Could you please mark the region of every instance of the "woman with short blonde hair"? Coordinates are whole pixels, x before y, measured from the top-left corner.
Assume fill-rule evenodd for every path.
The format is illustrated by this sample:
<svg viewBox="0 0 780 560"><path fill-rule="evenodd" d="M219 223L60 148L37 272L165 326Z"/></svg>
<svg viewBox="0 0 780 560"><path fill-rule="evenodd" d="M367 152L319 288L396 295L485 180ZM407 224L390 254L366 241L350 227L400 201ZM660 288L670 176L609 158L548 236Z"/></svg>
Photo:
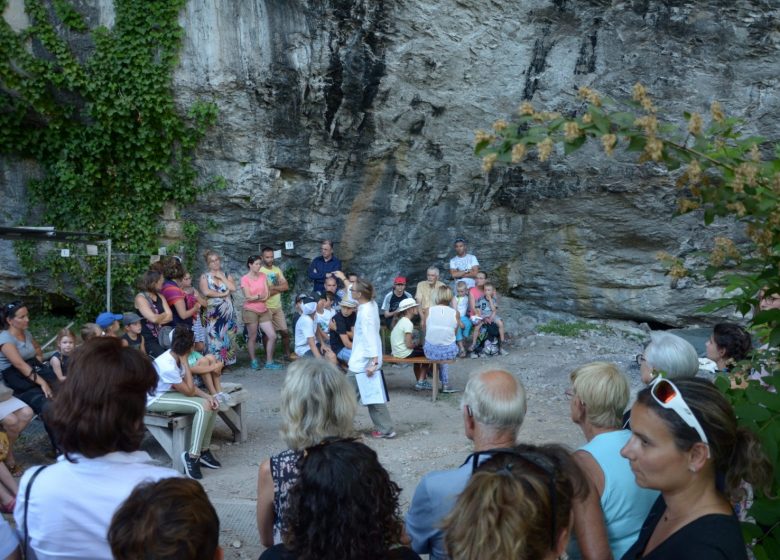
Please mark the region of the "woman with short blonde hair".
<svg viewBox="0 0 780 560"><path fill-rule="evenodd" d="M354 435L353 421L357 407L355 392L339 369L325 360L303 359L295 362L288 368L281 394L282 438L290 448L272 456L261 464L258 475L257 521L261 543L267 547L279 543L284 529L284 514L287 509L288 492L298 478L298 462L304 449L317 444L327 437L345 438Z"/></svg>

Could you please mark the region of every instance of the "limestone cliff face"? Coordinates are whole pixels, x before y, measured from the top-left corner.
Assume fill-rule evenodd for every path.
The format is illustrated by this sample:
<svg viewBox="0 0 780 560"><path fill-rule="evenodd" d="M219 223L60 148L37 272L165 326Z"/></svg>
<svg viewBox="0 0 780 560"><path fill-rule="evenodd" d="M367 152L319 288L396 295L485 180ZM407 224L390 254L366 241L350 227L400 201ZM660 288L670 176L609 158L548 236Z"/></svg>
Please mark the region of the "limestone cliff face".
<svg viewBox="0 0 780 560"><path fill-rule="evenodd" d="M659 251L687 257L709 244L712 235L733 229L725 223L705 230L696 216L673 219L675 189L651 167L642 168L586 150L575 158L494 171L486 178L472 152L473 132L500 118L509 118L524 98L553 111L576 107L575 89L583 84L617 97L628 96L635 81L642 81L670 114L681 115L683 110L706 111L712 99L757 125L768 138L780 130L777 88L780 73L778 7L758 0L701 2L536 0L520 2L375 0L249 0L225 3L191 0L180 17L187 35L174 85L182 103L207 97L220 107L219 122L203 144L197 162L203 174L225 176L230 188L208 196L184 212L188 220L212 220L216 227L202 236L201 245L225 252L231 271L243 272L242 262L262 244L297 243L284 257L300 268L317 253L320 238L334 238L338 256L385 291L398 272L417 282L431 263L446 269L454 236L464 235L480 261L521 309L538 308L587 316L647 319L676 324L698 316L696 309L714 294L685 280L672 288L654 254ZM0 171L6 189L16 188L19 173L6 166ZM95 11L110 24L110 1L96 0Z"/></svg>

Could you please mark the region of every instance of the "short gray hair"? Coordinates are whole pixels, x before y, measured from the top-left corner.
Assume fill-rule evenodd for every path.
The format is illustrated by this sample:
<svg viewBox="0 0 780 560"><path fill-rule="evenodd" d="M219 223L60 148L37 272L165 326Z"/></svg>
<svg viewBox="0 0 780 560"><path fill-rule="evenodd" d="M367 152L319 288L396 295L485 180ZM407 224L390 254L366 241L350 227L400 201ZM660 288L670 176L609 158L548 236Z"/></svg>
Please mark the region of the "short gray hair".
<svg viewBox="0 0 780 560"><path fill-rule="evenodd" d="M472 375L465 388L462 403L462 407L469 407L475 421L485 427L497 431L510 431L516 433L522 425L527 410L526 393L523 385L515 376L505 370L487 370ZM496 374L502 374L503 379L494 379ZM494 378L486 380L490 376Z"/></svg>
<svg viewBox="0 0 780 560"><path fill-rule="evenodd" d="M699 369L698 354L692 345L684 339L671 333L661 331L651 333L651 341L645 349L644 357L650 367L655 371L663 371L668 378L690 377L696 375Z"/></svg>
<svg viewBox="0 0 780 560"><path fill-rule="evenodd" d="M290 449L299 450L318 444L326 437L332 436L344 438L352 436L354 431L353 422L357 407L355 392L348 382L345 375L335 366L324 360L318 359L299 359L288 368L281 394L281 405L282 427L280 435Z"/></svg>
<svg viewBox="0 0 780 560"><path fill-rule="evenodd" d="M436 274L438 277L440 274L440 272L438 268L434 266L432 266L427 269L427 272L431 272Z"/></svg>

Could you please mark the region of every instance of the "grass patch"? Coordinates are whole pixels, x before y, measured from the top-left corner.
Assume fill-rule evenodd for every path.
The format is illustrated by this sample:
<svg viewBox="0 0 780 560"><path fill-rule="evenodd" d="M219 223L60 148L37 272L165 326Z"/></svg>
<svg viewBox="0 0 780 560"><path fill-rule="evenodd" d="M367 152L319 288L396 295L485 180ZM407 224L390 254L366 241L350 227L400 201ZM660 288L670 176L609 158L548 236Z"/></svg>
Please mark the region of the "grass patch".
<svg viewBox="0 0 780 560"><path fill-rule="evenodd" d="M66 327L74 319L70 317L41 313L37 313L31 316L29 330L35 340L42 345L55 336L59 330ZM77 324L72 325L71 329L78 334ZM46 351L54 350L53 344L46 349Z"/></svg>
<svg viewBox="0 0 780 560"><path fill-rule="evenodd" d="M596 324L583 321L577 321L567 322L559 320L553 320L543 325L537 326L537 332L548 334L553 334L568 337L579 337L584 333L590 331L595 331L603 333L607 333L612 332L610 328L605 325Z"/></svg>

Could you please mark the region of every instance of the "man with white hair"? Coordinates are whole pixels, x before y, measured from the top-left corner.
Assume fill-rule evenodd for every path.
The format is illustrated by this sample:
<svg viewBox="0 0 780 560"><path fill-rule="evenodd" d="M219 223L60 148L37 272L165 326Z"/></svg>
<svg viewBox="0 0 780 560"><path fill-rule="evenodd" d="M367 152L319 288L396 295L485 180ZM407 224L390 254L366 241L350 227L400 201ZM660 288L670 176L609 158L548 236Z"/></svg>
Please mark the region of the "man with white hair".
<svg viewBox="0 0 780 560"><path fill-rule="evenodd" d="M466 386L461 404L465 434L473 443L475 452L457 469L431 472L424 476L415 491L406 519L406 529L411 541L412 548L419 554L430 554L430 560L442 560L448 558L445 549L442 522L453 507L459 494L463 491L475 467L490 456L490 450L514 446L526 412L526 394L523 386L515 376L504 370L488 370L473 375Z"/></svg>
<svg viewBox="0 0 780 560"><path fill-rule="evenodd" d="M429 309L433 304L436 292L438 288L445 285L439 279L440 273L438 267L432 266L427 269L426 279L418 283L415 294L415 298L420 307L419 309L420 317L420 328L424 332Z"/></svg>

